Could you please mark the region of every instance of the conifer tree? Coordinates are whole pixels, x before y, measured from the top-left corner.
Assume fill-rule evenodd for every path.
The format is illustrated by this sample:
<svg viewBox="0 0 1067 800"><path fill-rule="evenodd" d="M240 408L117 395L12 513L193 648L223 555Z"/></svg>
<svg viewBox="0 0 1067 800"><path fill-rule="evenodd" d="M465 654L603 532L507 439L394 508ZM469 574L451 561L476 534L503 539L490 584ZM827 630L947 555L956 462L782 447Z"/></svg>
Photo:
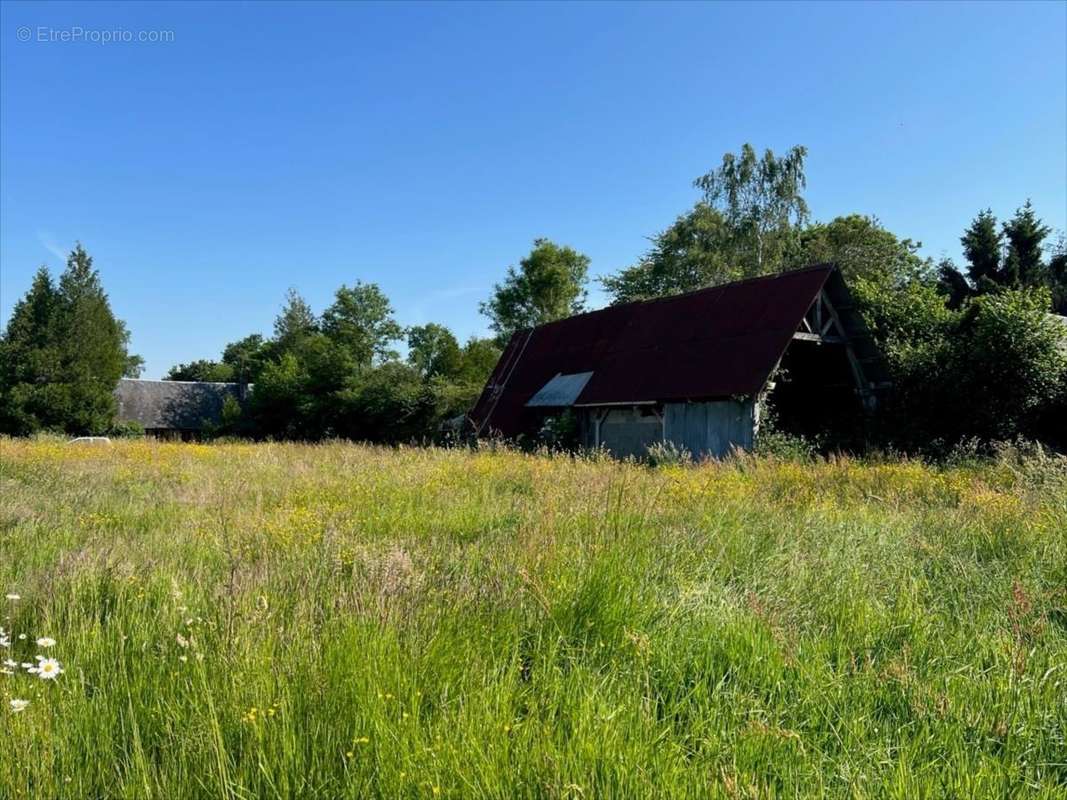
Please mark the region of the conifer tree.
<svg viewBox="0 0 1067 800"><path fill-rule="evenodd" d="M973 287L981 291L986 291L1001 282L1001 263L1003 244L1003 236L997 228L997 220L990 208L978 213L960 239L964 254L969 264L967 273Z"/></svg>
<svg viewBox="0 0 1067 800"><path fill-rule="evenodd" d="M49 387L57 381L60 371L56 332L56 316L58 304L58 293L47 268L42 266L37 272L26 295L16 303L10 320L0 340L0 430L7 433L26 434L43 428L62 427L62 414L48 401Z"/></svg>
<svg viewBox="0 0 1067 800"><path fill-rule="evenodd" d="M65 385L69 403L69 412L65 427L72 434L105 432L111 425L115 409L114 389L127 368L126 330L113 314L97 270L93 268L91 259L79 242L68 257L67 266L59 281L58 345L61 355L61 383Z"/></svg>
<svg viewBox="0 0 1067 800"><path fill-rule="evenodd" d="M2 337L2 368L0 372L0 431L24 435L42 429L62 431L72 434L106 433L113 421L115 407L114 390L123 373L138 369L141 359L126 352L129 335L124 323L115 318L91 258L79 243L70 255L57 287L44 267L39 270L27 295L16 306Z"/></svg>
<svg viewBox="0 0 1067 800"><path fill-rule="evenodd" d="M1038 219L1032 208L1031 203L1028 199L1024 206L1018 209L1012 219L1003 225L1003 234L1007 242L1007 251L1003 268L1003 284L1015 288L1022 286L1033 286L1047 283L1047 270L1043 260L1043 241L1052 230Z"/></svg>

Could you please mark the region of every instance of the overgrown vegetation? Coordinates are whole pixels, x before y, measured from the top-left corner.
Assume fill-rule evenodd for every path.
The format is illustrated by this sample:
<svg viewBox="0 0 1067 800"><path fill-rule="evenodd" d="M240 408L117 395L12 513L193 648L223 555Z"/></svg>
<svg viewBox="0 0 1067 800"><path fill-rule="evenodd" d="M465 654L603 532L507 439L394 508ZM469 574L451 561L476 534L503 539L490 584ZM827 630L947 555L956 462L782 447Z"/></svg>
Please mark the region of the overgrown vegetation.
<svg viewBox="0 0 1067 800"><path fill-rule="evenodd" d="M871 447L943 458L962 442L979 439L988 450L995 442L1024 436L1067 451L1067 328L1047 312L1067 310L1067 253L1063 237L1049 245L1050 231L1028 202L1002 225L990 210L980 212L960 238L967 267L921 258L919 243L890 232L871 216L852 214L812 223L804 196L806 150L798 145L781 157L746 146L693 183L702 195L693 208L652 239L652 248L635 264L599 279L614 303L659 297L828 261L840 268L889 366L893 388L875 424L858 439L854 430L820 432L821 442L793 442L800 450ZM448 328L434 323L404 329L396 320L390 302L377 285L359 282L338 288L333 303L317 314L296 290L290 290L269 338L255 333L225 347L218 361L200 359L171 368L169 379L255 383L250 402L240 415L235 408L213 434L258 438L312 440L339 438L388 443L444 441L473 405L510 334L584 311L590 259L574 248L537 238L529 254L512 267L481 306L495 337L471 339L462 347ZM3 368L0 372L0 431L24 435L40 430L98 434L110 427L115 406L109 394L123 369L136 371L138 359L125 356L126 329L112 317L90 259L79 246L56 292L44 271L16 310L3 337ZM93 310L73 312L73 286L91 300ZM561 447L567 438L549 426L541 443ZM407 355L401 359L397 347L406 339ZM768 439L762 449L779 446Z"/></svg>
<svg viewBox="0 0 1067 800"><path fill-rule="evenodd" d="M788 462L748 457L720 464L650 468L604 460L524 455L506 450L375 449L348 445L170 445L142 442L84 448L51 441L0 440L0 619L13 665L0 678L4 739L0 791L4 798L448 798L820 797L1059 798L1067 791L1067 475L1063 460L1015 449L990 462L960 454L955 466L937 470L919 463ZM26 671L38 654L56 659L63 671L52 681Z"/></svg>
<svg viewBox="0 0 1067 800"><path fill-rule="evenodd" d="M885 230L876 219L861 215L842 216L825 223L807 224L808 208L800 193L805 185L803 148L794 148L780 159L768 150L760 157L746 144L739 155L725 154L721 167L695 180L703 195L693 209L652 239L652 249L636 264L601 280L615 303L682 292L816 263L834 263L844 275L888 365L894 385L869 442L877 447L942 458L963 440L980 439L990 448L994 442L1022 435L1067 449L1067 335L1047 312L1066 309L1067 277L1063 240L1046 247L1050 228L1042 223L1028 202L1001 228L990 210L981 212L960 238L969 267L963 272L948 260L938 265L918 254L920 244ZM777 431L762 445L773 449L786 432ZM825 440L832 444L836 438L831 430Z"/></svg>

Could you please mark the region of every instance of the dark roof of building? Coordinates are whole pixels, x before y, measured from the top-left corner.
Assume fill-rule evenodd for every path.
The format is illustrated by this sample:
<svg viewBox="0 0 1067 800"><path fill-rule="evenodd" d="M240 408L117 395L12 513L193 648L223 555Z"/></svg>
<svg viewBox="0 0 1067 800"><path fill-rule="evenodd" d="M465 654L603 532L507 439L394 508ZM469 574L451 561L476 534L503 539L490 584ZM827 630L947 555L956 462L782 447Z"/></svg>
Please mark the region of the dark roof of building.
<svg viewBox="0 0 1067 800"><path fill-rule="evenodd" d="M219 424L224 400L228 395L240 400L242 396L242 385L237 383L192 382L181 381L121 379L115 392L118 403L117 420L125 422L136 422L147 429L201 430L208 425Z"/></svg>
<svg viewBox="0 0 1067 800"><path fill-rule="evenodd" d="M572 404L580 406L692 400L758 395L783 355L805 315L825 287L850 337L869 361L878 359L862 323L854 312L843 280L833 265L819 265L800 270L741 281L679 295L618 305L550 323L513 334L471 415L479 434L494 431L513 436L521 431L527 402L556 377L592 372Z"/></svg>

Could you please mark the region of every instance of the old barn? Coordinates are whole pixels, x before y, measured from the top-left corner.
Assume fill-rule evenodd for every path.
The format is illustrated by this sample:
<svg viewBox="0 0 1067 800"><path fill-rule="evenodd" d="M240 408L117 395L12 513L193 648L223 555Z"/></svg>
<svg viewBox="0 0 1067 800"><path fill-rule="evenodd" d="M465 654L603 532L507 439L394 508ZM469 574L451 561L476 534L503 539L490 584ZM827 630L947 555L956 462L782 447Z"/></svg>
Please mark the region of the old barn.
<svg viewBox="0 0 1067 800"><path fill-rule="evenodd" d="M228 396L240 403L244 401L250 388L247 384L232 383L129 379L121 379L115 391L117 406L116 419L120 422L137 424L144 428L146 435L166 439L194 440L221 424L223 407Z"/></svg>
<svg viewBox="0 0 1067 800"><path fill-rule="evenodd" d="M748 280L669 297L613 306L514 333L470 416L478 436L535 437L548 418L570 411L576 417L579 445L605 448L618 457L645 455L651 445L662 442L685 448L696 457L721 457L735 448L750 449L771 397L780 428L811 435L873 413L880 393L888 384L884 367L839 272L829 264Z"/></svg>

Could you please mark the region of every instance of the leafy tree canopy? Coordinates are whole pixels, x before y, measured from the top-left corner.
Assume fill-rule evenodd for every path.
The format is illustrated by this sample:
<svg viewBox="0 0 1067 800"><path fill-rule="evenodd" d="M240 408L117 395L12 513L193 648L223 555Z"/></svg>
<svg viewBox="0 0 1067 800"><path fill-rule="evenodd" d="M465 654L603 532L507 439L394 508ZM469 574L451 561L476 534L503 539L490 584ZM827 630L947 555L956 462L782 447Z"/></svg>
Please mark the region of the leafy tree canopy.
<svg viewBox="0 0 1067 800"><path fill-rule="evenodd" d="M899 287L917 279L930 277L932 270L930 262L917 254L921 243L899 237L887 230L875 219L865 215L853 214L839 217L827 223L816 223L805 228L799 233L799 251L792 260L797 266L820 263L834 263L849 282L861 280Z"/></svg>
<svg viewBox="0 0 1067 800"><path fill-rule="evenodd" d="M739 241L735 254L736 264L747 277L779 270L793 239L792 233L808 220L808 207L801 193L807 184L803 165L808 151L803 146L795 146L779 158L768 148L760 158L751 145L746 143L739 154L725 153L720 166L695 180L694 185L703 191L705 202L722 213Z"/></svg>
<svg viewBox="0 0 1067 800"><path fill-rule="evenodd" d="M458 383L468 385L474 385L479 391L488 379L496 365L502 351L495 339L487 338L471 337L463 347L461 372L458 377Z"/></svg>
<svg viewBox="0 0 1067 800"><path fill-rule="evenodd" d="M458 377L463 367L463 352L456 338L445 326L433 323L411 327L408 331L408 360L423 377L441 377L453 379Z"/></svg>
<svg viewBox="0 0 1067 800"><path fill-rule="evenodd" d="M342 285L336 292L333 304L326 309L322 317L322 331L333 341L347 350L355 363L361 366L369 366L373 363L397 357L391 345L403 336L403 328L396 322L391 304L379 287L372 283L366 284L358 281L351 287Z"/></svg>
<svg viewBox="0 0 1067 800"><path fill-rule="evenodd" d="M181 363L171 368L163 380L180 381L209 382L228 382L234 379L234 369L230 364L208 360L201 359L186 363Z"/></svg>
<svg viewBox="0 0 1067 800"><path fill-rule="evenodd" d="M224 348L221 361L232 368L233 380L248 383L255 383L259 375L272 356L274 350L273 343L266 342L261 334L252 334L244 338L229 344Z"/></svg>
<svg viewBox="0 0 1067 800"><path fill-rule="evenodd" d="M601 277L600 282L616 304L680 293L729 282L743 277L743 272L735 257L735 234L723 213L704 202L699 202L687 213L678 217L670 227L652 237L652 247L636 265L623 269L618 274Z"/></svg>
<svg viewBox="0 0 1067 800"><path fill-rule="evenodd" d="M558 245L546 239L536 239L530 254L521 260L518 267L509 266L504 283L495 285L492 297L480 306L482 313L490 319L490 326L497 334L499 341L504 342L516 331L566 317L580 312L584 306L589 258L570 247Z"/></svg>

